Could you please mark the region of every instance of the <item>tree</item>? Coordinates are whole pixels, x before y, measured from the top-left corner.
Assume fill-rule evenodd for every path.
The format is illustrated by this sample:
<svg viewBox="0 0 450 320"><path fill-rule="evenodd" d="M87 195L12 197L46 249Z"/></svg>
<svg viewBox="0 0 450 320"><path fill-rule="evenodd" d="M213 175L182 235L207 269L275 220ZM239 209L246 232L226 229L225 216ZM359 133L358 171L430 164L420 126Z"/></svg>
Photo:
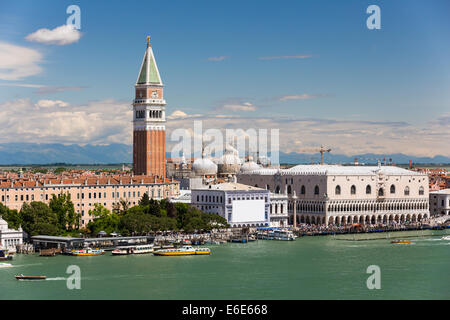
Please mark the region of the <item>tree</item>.
<svg viewBox="0 0 450 320"><path fill-rule="evenodd" d="M146 206L150 205L150 201L149 197L147 193L144 193L139 202L139 206Z"/></svg>
<svg viewBox="0 0 450 320"><path fill-rule="evenodd" d="M34 235L42 234L51 235L57 235L60 233L57 226L58 224L58 220L56 214L50 209L48 205L42 202L36 202L34 201L29 204L25 202L22 207L20 211L20 215L22 220L22 224L23 230L33 236ZM49 227L52 225L53 227Z"/></svg>
<svg viewBox="0 0 450 320"><path fill-rule="evenodd" d="M12 229L17 229L21 226L22 222L21 216L19 214L17 210L12 210L0 203L0 217L4 219L8 224L8 227Z"/></svg>
<svg viewBox="0 0 450 320"><path fill-rule="evenodd" d="M62 230L72 230L73 226L79 225L79 219L77 219L77 215L75 211L73 202L71 201L71 197L69 193L65 194L62 193L58 195L53 194L49 204L50 209L56 214L58 221L58 227Z"/></svg>
<svg viewBox="0 0 450 320"><path fill-rule="evenodd" d="M112 213L106 208L100 204L96 203L93 210L89 210L89 214L94 215L94 220L89 222L87 226L91 233L96 234L101 231L104 231L108 233L111 233L118 230L120 219L119 215Z"/></svg>
<svg viewBox="0 0 450 320"><path fill-rule="evenodd" d="M161 210L160 203L156 200L152 199L150 200L149 209L149 213L156 216L160 217L161 215Z"/></svg>
<svg viewBox="0 0 450 320"><path fill-rule="evenodd" d="M175 205L171 202L167 201L165 206L167 215L170 218L177 218L177 210Z"/></svg>
<svg viewBox="0 0 450 320"><path fill-rule="evenodd" d="M157 230L158 226L158 218L154 216L150 215L144 213L143 208L139 206L131 207L128 212L121 218L119 225L119 230L121 230L121 233L129 235L140 234L146 234L153 230Z"/></svg>
<svg viewBox="0 0 450 320"><path fill-rule="evenodd" d="M67 170L65 169L67 168L61 167L60 167L56 169L55 168L54 173L58 175Z"/></svg>

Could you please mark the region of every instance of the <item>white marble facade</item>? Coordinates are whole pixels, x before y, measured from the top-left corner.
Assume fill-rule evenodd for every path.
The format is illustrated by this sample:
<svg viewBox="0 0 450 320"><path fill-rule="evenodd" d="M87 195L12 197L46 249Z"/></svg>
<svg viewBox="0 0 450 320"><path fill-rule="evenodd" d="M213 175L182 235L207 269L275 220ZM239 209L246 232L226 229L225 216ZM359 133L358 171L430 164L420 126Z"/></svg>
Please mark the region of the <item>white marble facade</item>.
<svg viewBox="0 0 450 320"><path fill-rule="evenodd" d="M369 224L388 223L410 221L419 221L429 217L429 188L427 175L392 166L351 166L329 165L300 165L287 169L263 169L242 173L237 176L237 182L257 187L265 188L276 194L281 194L286 190L289 197L288 209L292 223L293 208L294 202L291 198L295 190L298 199L295 201L298 223L343 225L356 223Z"/></svg>

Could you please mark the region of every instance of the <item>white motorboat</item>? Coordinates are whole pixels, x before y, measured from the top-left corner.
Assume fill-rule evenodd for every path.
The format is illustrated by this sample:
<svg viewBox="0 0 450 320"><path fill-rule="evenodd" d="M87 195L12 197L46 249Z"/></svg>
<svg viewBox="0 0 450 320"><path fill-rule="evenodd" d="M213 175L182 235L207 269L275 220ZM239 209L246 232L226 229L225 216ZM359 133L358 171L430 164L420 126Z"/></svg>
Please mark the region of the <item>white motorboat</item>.
<svg viewBox="0 0 450 320"><path fill-rule="evenodd" d="M112 255L125 255L140 254L153 253L154 249L152 244L148 244L144 245L124 246L118 247L112 251Z"/></svg>

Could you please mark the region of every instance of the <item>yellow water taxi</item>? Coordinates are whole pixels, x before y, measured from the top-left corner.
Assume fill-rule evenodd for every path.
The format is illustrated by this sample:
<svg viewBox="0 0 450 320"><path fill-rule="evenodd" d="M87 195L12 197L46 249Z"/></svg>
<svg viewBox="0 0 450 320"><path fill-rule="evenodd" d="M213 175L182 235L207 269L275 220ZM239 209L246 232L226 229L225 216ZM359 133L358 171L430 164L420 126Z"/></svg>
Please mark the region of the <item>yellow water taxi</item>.
<svg viewBox="0 0 450 320"><path fill-rule="evenodd" d="M72 255L75 256L87 256L102 255L105 253L104 250L100 249L96 249L86 248L88 249L84 249L76 250L72 251Z"/></svg>
<svg viewBox="0 0 450 320"><path fill-rule="evenodd" d="M413 243L409 240L392 240L391 243L396 244L410 244Z"/></svg>
<svg viewBox="0 0 450 320"><path fill-rule="evenodd" d="M210 249L208 248L194 248L191 246L183 246L180 248L163 249L152 252L154 255L163 256L174 256L193 255L210 255L211 253Z"/></svg>

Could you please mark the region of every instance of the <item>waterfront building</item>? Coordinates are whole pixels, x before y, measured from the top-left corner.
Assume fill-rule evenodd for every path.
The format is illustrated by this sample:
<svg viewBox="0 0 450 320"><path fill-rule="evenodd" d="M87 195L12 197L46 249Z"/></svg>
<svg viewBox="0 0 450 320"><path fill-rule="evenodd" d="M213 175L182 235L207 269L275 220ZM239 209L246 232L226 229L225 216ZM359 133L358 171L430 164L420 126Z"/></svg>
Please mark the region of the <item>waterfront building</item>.
<svg viewBox="0 0 450 320"><path fill-rule="evenodd" d="M217 214L225 218L231 227L256 227L269 226L270 222L270 196L269 191L264 189L241 184L234 182L229 182L212 185L203 186L203 187L191 190L191 204L197 208L207 213L212 213Z"/></svg>
<svg viewBox="0 0 450 320"><path fill-rule="evenodd" d="M430 192L430 202L429 200L430 214L433 216L446 215L450 215L450 189L442 189L444 190L434 191Z"/></svg>
<svg viewBox="0 0 450 320"><path fill-rule="evenodd" d="M18 230L10 229L9 230L8 223L0 217L0 247L2 247L14 252L17 245L19 245L23 244L23 235L24 235L23 231L21 227L20 226Z"/></svg>
<svg viewBox="0 0 450 320"><path fill-rule="evenodd" d="M241 173L237 175L237 182L256 187L265 188L279 195L285 188L289 197L288 209L291 223L293 222L294 202L296 206L296 223L341 225L357 223L363 224L394 223L392 222L418 221L429 217L429 194L428 175L392 166L351 166L329 165L298 165L288 169L277 169L265 168ZM294 190L298 198L293 201Z"/></svg>
<svg viewBox="0 0 450 320"><path fill-rule="evenodd" d="M288 201L289 199L286 193L281 194L277 194L270 192L270 227L287 227L288 225L289 214L288 211Z"/></svg>
<svg viewBox="0 0 450 320"><path fill-rule="evenodd" d="M147 46L138 77L135 86L135 98L133 102L133 172L137 175L146 175L162 177L166 177L165 136L165 107L166 103L163 94L163 85L150 42L150 37L147 37Z"/></svg>
<svg viewBox="0 0 450 320"><path fill-rule="evenodd" d="M115 175L105 176L88 175L75 177L56 176L40 178L18 179L2 179L0 183L0 202L11 209L15 209L20 210L24 202L40 201L48 204L53 196L63 193L68 193L71 197L71 201L74 203L75 211L81 215L80 226L86 226L86 224L94 218L89 212L97 202L112 211L123 200L130 206L137 205L144 193L147 193L150 198L160 200L166 198L174 198L178 196L180 192L179 182L172 179L160 178L152 176Z"/></svg>

